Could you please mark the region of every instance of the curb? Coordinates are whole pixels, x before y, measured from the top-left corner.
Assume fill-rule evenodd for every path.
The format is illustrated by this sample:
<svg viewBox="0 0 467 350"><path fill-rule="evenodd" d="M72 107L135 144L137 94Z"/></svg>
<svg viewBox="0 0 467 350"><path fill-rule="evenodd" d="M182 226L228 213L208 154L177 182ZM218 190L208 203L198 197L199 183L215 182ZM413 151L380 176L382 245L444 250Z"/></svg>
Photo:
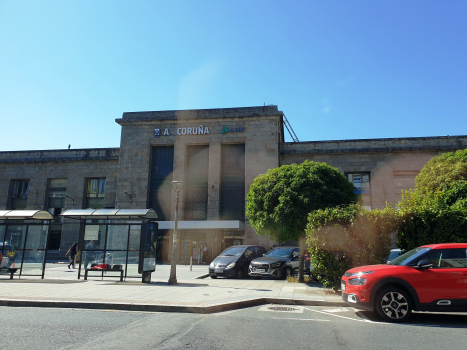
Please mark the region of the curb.
<svg viewBox="0 0 467 350"><path fill-rule="evenodd" d="M62 301L30 300L17 300L9 299L0 300L0 306L19 307L36 307L59 308L69 308L99 310L143 311L148 312L168 312L191 313L207 314L233 310L267 304L297 305L316 306L345 307L349 307L346 303L338 301L315 301L295 299L267 298L257 298L235 302L219 304L196 303L199 305L192 305L195 303L171 303L147 304L98 302Z"/></svg>

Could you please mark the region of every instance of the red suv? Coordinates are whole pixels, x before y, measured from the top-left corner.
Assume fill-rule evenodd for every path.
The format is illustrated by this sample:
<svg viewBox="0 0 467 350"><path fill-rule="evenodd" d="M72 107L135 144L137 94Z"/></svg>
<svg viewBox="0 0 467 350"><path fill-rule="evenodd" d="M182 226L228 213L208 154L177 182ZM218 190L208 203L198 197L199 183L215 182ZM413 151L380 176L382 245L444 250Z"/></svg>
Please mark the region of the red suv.
<svg viewBox="0 0 467 350"><path fill-rule="evenodd" d="M383 265L373 265L357 267L346 271L341 281L342 296L343 300L353 307L376 312L385 320L393 322L403 322L409 318L413 310L418 311L445 312L467 312L467 243L454 243L450 244L435 244L422 246L412 250Z"/></svg>

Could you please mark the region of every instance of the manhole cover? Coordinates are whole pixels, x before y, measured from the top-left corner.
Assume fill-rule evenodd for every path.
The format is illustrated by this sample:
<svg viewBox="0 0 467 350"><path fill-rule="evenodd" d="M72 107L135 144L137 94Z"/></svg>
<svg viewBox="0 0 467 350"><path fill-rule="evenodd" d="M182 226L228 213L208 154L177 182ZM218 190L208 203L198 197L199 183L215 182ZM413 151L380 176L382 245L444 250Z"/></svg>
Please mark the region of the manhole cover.
<svg viewBox="0 0 467 350"><path fill-rule="evenodd" d="M302 306L298 306L294 307L286 305L275 305L269 304L271 305L265 305L259 308L258 311L277 312L297 313L303 313L304 309Z"/></svg>
<svg viewBox="0 0 467 350"><path fill-rule="evenodd" d="M276 307L268 307L268 310L277 311L291 312L292 311L297 311L300 309L289 307L282 307L276 306L278 307L274 306Z"/></svg>

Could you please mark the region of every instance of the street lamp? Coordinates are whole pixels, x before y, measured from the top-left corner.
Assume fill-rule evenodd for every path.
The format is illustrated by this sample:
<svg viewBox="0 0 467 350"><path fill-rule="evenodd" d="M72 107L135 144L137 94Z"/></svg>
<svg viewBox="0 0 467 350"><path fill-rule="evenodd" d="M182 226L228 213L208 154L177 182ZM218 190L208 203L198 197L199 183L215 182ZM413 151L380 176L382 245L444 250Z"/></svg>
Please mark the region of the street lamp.
<svg viewBox="0 0 467 350"><path fill-rule="evenodd" d="M178 252L177 238L178 216L178 205L179 193L183 187L183 181L172 181L173 188L176 192L176 201L175 216L174 223L173 244L172 249L171 266L170 277L168 281L168 285L173 285L177 284L176 271L176 267Z"/></svg>

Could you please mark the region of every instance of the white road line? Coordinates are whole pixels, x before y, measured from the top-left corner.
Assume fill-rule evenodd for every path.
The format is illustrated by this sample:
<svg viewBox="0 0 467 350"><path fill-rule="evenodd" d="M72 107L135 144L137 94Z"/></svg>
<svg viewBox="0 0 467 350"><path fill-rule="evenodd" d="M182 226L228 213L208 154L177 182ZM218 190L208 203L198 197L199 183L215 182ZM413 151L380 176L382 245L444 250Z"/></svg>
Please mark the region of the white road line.
<svg viewBox="0 0 467 350"><path fill-rule="evenodd" d="M328 322L331 320L319 319L311 319L293 318L285 318L273 317L270 319L284 320L288 320L305 321L315 321L324 322Z"/></svg>
<svg viewBox="0 0 467 350"><path fill-rule="evenodd" d="M334 314L325 312L323 311L314 310L307 307L304 308L310 311L328 315L332 316L346 319L359 322L364 322L376 324L390 324L392 323L378 322L374 322L370 320L366 319L356 319L339 315Z"/></svg>

